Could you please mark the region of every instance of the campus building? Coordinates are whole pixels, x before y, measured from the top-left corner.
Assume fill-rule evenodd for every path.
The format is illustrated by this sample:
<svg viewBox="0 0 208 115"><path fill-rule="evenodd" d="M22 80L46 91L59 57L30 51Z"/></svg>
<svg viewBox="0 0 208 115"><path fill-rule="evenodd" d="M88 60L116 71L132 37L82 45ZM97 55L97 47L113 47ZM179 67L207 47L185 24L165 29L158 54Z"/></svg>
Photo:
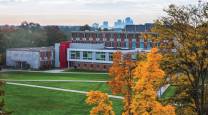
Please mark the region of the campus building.
<svg viewBox="0 0 208 115"><path fill-rule="evenodd" d="M127 54L131 55L132 59L135 60L136 60L136 56L139 51L138 49L125 49L119 48L121 49L109 48L105 47L104 43L79 43L67 42L63 42L55 45L55 53L61 55L56 55L55 59L56 67L66 68L83 69L88 70L103 71L107 71L113 62L113 53L117 52L115 51L120 51L123 55ZM68 44L67 47L63 47L63 43L64 45ZM56 52L59 51L63 51L65 52L58 53ZM68 56L62 56L64 55L60 53L64 53Z"/></svg>
<svg viewBox="0 0 208 115"><path fill-rule="evenodd" d="M50 47L28 48L18 48L8 49L6 54L7 66L11 66L17 68L22 68L43 69L47 69L52 67L55 65L56 68L68 68L83 69L101 71L107 71L113 62L113 53L120 51L124 56L127 54L132 56L132 60L136 60L137 54L141 52L149 52L152 47L160 45L163 42L157 42L153 40L146 38L144 40L143 35L144 33L134 32L127 32L105 31L76 31L72 32L72 36L69 41L65 41L60 43L56 43L54 47ZM149 34L154 37L158 35L150 32L145 34Z"/></svg>
<svg viewBox="0 0 208 115"><path fill-rule="evenodd" d="M149 52L150 49L154 46L158 46L160 43L153 41L149 39L145 39L143 38L141 33L137 32L125 32L105 31L101 31L97 32L93 31L75 31L77 32L72 32L72 36L69 42L63 42L55 44L55 67L67 68L84 69L100 71L107 71L113 62L112 58L114 53L118 51L120 51L123 55L127 54L131 55L133 60L136 60L136 55L140 52ZM156 34L152 33L146 33L148 34L152 34L152 36L156 36Z"/></svg>
<svg viewBox="0 0 208 115"><path fill-rule="evenodd" d="M142 49L147 50L151 49L153 46L157 46L162 42L157 42L153 40L149 39L148 38L144 39L141 32L125 32L107 31L78 31L76 32L72 32L72 39L71 37L72 42L81 43L97 43L101 42L105 44L105 47L118 48L134 49L138 48ZM147 32L145 33L151 35L154 37L158 36L157 35L156 33Z"/></svg>
<svg viewBox="0 0 208 115"><path fill-rule="evenodd" d="M7 66L22 69L30 69L28 68L35 69L48 69L52 67L54 62L54 48L52 47L36 47L34 48L15 48L7 49L6 54L6 64Z"/></svg>

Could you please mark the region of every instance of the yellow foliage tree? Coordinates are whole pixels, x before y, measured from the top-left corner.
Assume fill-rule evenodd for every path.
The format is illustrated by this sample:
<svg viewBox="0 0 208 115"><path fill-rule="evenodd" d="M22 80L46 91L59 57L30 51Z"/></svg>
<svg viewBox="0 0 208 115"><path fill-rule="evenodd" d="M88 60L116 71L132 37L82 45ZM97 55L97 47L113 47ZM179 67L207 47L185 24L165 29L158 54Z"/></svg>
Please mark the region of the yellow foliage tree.
<svg viewBox="0 0 208 115"><path fill-rule="evenodd" d="M86 103L90 105L96 105L95 108L94 106L90 112L90 115L98 115L96 114L103 115L115 115L115 114L112 107L112 103L113 102L109 101L109 98L107 94L105 93L103 93L99 91L92 91L88 93L87 94L88 98L86 99Z"/></svg>
<svg viewBox="0 0 208 115"><path fill-rule="evenodd" d="M133 95L132 87L134 83L133 74L134 69L136 66L136 64L132 61L131 56L131 54L126 54L122 56L121 52L117 52L113 54L113 62L112 66L109 71L109 73L111 77L112 78L110 82L108 82L109 86L110 86L113 93L114 94L120 94L124 95L124 101L123 99L124 105L124 112L123 114L131 115L132 114L130 108L130 107L132 100L132 93Z"/></svg>
<svg viewBox="0 0 208 115"><path fill-rule="evenodd" d="M173 106L167 105L169 106L164 106L157 101L157 95L156 91L160 88L161 81L162 81L164 77L164 73L160 68L160 67L159 63L162 57L161 55L156 52L158 52L157 48L153 48L149 54L147 56L147 60L143 61L139 61L135 70L135 76L134 76L136 80L135 86L133 87L134 93L132 102L131 106L131 110L135 115L140 114L138 115L142 114L146 115L151 114L158 115L163 114L174 115L175 113L175 109Z"/></svg>
<svg viewBox="0 0 208 115"><path fill-rule="evenodd" d="M112 78L112 80L108 83L110 86L114 94L123 94L124 96L124 108L122 115L147 115L152 114L157 115L166 114L171 115L175 115L175 109L173 106L169 105L165 106L160 103L157 99L157 91L161 86L161 82L165 80L164 77L164 72L160 69L160 65L159 63L162 57L158 52L157 48L153 48L149 54L147 56L147 60L138 61L136 65L133 61L131 61L130 55L124 56L121 57L121 53L117 51L114 55L113 64L109 72ZM88 98L87 98L86 102L91 105L96 105L96 107L92 108L91 112L89 113L92 115L100 114L111 115L115 113L112 110L112 104L109 100L107 94L99 92L100 91L94 91L96 92L91 92L87 94Z"/></svg>

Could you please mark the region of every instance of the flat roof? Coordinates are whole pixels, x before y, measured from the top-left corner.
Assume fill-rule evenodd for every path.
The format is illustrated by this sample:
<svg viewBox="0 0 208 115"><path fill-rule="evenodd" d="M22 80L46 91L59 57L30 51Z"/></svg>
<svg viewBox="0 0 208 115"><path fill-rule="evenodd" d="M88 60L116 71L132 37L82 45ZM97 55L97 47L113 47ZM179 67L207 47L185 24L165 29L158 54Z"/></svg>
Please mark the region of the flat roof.
<svg viewBox="0 0 208 115"><path fill-rule="evenodd" d="M49 50L54 47L51 47L53 46L49 47L33 47L19 48L14 48L6 49L9 51L38 51L45 50Z"/></svg>
<svg viewBox="0 0 208 115"><path fill-rule="evenodd" d="M151 32L135 32L121 31L73 31L70 33L131 33L129 34L134 33L141 34L142 33L153 34L157 34L159 33Z"/></svg>

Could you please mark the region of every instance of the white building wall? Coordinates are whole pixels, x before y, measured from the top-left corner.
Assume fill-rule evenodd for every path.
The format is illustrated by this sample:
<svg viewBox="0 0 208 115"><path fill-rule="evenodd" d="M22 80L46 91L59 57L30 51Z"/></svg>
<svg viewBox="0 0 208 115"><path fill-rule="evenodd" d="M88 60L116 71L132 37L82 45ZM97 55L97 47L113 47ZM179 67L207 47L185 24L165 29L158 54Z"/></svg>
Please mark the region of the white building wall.
<svg viewBox="0 0 208 115"><path fill-rule="evenodd" d="M104 50L92 49L78 49L68 48L67 51L67 61L70 61L83 62L99 63L104 63L109 64L113 63L113 62L109 60L109 53L113 53L117 51L121 51L123 53L121 54L132 53L137 53L138 51L137 49L131 50L108 50L102 49ZM83 56L83 51L87 51L92 52L92 60L84 60L82 56ZM96 52L105 52L105 60L96 60ZM79 51L80 53L80 59L71 59L71 54L70 52L73 51Z"/></svg>
<svg viewBox="0 0 208 115"><path fill-rule="evenodd" d="M56 43L55 46L55 67L58 67L56 68L60 67L60 61L59 56L60 52L59 54L60 48L60 43Z"/></svg>
<svg viewBox="0 0 208 115"><path fill-rule="evenodd" d="M17 61L26 62L29 64L30 64L31 68L35 69L39 69L40 65L40 56L39 52L35 52L21 51L12 51L8 50L6 53L6 62L7 66L16 66L16 63Z"/></svg>

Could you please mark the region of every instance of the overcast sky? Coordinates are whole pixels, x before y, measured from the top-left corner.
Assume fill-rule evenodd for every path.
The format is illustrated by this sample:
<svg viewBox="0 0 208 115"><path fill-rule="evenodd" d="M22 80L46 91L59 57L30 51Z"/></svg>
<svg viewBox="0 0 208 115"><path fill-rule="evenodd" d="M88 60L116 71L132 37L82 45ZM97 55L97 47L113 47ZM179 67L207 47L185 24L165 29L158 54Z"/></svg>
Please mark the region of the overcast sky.
<svg viewBox="0 0 208 115"><path fill-rule="evenodd" d="M43 25L51 24L70 25L91 24L94 22L101 23L105 20L109 21L112 26L113 21L117 19L123 19L128 16L132 17L135 23L140 24L148 22L152 22L156 19L164 15L163 9L168 7L169 4L184 5L193 4L197 4L199 0L0 0L0 24L19 24L25 20L39 23ZM208 2L208 0L200 0L204 2Z"/></svg>

